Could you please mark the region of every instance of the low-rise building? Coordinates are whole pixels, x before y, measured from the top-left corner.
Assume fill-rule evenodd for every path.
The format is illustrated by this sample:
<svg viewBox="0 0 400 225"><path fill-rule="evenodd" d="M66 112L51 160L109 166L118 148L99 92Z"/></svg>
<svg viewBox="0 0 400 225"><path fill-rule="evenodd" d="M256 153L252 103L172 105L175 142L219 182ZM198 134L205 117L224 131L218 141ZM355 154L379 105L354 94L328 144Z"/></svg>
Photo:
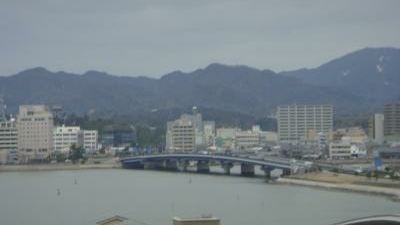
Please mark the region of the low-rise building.
<svg viewBox="0 0 400 225"><path fill-rule="evenodd" d="M53 133L54 151L61 152L65 153L69 151L72 145L80 146L84 148L88 152L97 150L98 140L98 132L95 130L81 130L79 126L60 126L55 128Z"/></svg>

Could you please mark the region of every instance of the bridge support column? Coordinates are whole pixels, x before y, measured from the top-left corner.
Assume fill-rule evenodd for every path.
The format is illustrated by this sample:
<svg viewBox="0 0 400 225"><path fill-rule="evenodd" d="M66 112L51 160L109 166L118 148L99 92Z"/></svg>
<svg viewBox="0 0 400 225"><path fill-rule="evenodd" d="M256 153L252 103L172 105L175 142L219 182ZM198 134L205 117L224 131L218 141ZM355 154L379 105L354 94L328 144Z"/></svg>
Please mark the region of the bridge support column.
<svg viewBox="0 0 400 225"><path fill-rule="evenodd" d="M245 163L241 164L241 175L244 176L254 176L255 174L254 169L254 165L252 164L248 164Z"/></svg>
<svg viewBox="0 0 400 225"><path fill-rule="evenodd" d="M170 161L166 161L165 164L165 170L170 171L177 171L178 169L178 163L176 161L168 160Z"/></svg>
<svg viewBox="0 0 400 225"><path fill-rule="evenodd" d="M197 164L197 172L200 173L208 173L210 172L209 163L208 161L198 161Z"/></svg>
<svg viewBox="0 0 400 225"><path fill-rule="evenodd" d="M282 170L282 175L280 176L289 176L291 174L291 170L287 169L283 169L285 170Z"/></svg>
<svg viewBox="0 0 400 225"><path fill-rule="evenodd" d="M222 164L223 170L224 168L224 172L226 175L230 175L230 171L233 166L233 164L231 163L225 163L227 164Z"/></svg>
<svg viewBox="0 0 400 225"><path fill-rule="evenodd" d="M180 170L186 172L189 165L190 164L189 161L179 161L178 166L178 170Z"/></svg>
<svg viewBox="0 0 400 225"><path fill-rule="evenodd" d="M271 179L271 173L272 169L267 167L262 167L263 172L264 170L265 178L267 179Z"/></svg>

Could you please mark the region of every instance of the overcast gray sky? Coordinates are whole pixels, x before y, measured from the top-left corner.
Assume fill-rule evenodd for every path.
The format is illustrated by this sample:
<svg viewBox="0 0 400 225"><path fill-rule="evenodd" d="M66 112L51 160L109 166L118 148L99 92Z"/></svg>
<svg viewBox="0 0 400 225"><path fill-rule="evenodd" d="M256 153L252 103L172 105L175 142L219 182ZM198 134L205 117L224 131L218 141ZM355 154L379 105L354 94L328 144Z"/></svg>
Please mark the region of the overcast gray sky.
<svg viewBox="0 0 400 225"><path fill-rule="evenodd" d="M229 0L199 1L191 0L173 1L162 0L156 1L110 0L0 0L0 75L10 75L28 68L43 66L52 71L61 71L83 73L88 70L98 70L117 75L147 76L156 77L175 70L190 71L204 67L213 62L235 65L239 64L264 69L271 69L277 71L316 67L327 61L352 51L366 47L400 47L400 0L381 0L289 1L241 1Z"/></svg>

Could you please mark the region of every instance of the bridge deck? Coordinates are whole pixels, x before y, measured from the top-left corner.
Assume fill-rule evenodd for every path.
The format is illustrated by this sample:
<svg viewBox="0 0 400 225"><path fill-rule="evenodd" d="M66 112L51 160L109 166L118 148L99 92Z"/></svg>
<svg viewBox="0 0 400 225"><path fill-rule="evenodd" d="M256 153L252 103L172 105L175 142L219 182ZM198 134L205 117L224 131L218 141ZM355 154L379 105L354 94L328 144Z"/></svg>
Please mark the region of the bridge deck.
<svg viewBox="0 0 400 225"><path fill-rule="evenodd" d="M227 163L243 163L263 166L266 167L282 169L292 169L293 165L289 162L282 159L280 160L276 159L272 159L267 161L266 160L238 157L220 155L198 154L160 154L158 155L145 155L129 157L124 158L120 159L121 163L126 164L138 162L153 161L169 160L184 161L202 161L200 160L209 161L217 161L222 164Z"/></svg>

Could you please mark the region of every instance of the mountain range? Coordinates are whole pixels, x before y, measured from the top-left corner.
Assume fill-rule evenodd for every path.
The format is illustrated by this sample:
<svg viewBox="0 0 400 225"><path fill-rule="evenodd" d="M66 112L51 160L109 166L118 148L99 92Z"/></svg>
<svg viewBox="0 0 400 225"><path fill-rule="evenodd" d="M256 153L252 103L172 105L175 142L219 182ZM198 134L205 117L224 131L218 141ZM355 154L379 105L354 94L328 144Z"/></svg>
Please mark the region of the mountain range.
<svg viewBox="0 0 400 225"><path fill-rule="evenodd" d="M0 93L4 94L4 98L10 112L16 112L18 105L26 104L36 104L61 105L66 111L79 113L94 112L101 114L134 115L136 113L148 113L195 106L253 116L257 118L263 118L275 112L277 106L283 104L333 104L337 114L366 114L382 110L383 104L400 100L400 49L392 48L364 48L328 62L316 68L282 72L278 73L270 70L261 70L245 66L231 66L214 63L204 68L188 73L177 71L164 75L157 79L145 77L115 76L103 72L89 71L81 75L64 72L52 72L40 67L26 70L14 75L0 76Z"/></svg>

